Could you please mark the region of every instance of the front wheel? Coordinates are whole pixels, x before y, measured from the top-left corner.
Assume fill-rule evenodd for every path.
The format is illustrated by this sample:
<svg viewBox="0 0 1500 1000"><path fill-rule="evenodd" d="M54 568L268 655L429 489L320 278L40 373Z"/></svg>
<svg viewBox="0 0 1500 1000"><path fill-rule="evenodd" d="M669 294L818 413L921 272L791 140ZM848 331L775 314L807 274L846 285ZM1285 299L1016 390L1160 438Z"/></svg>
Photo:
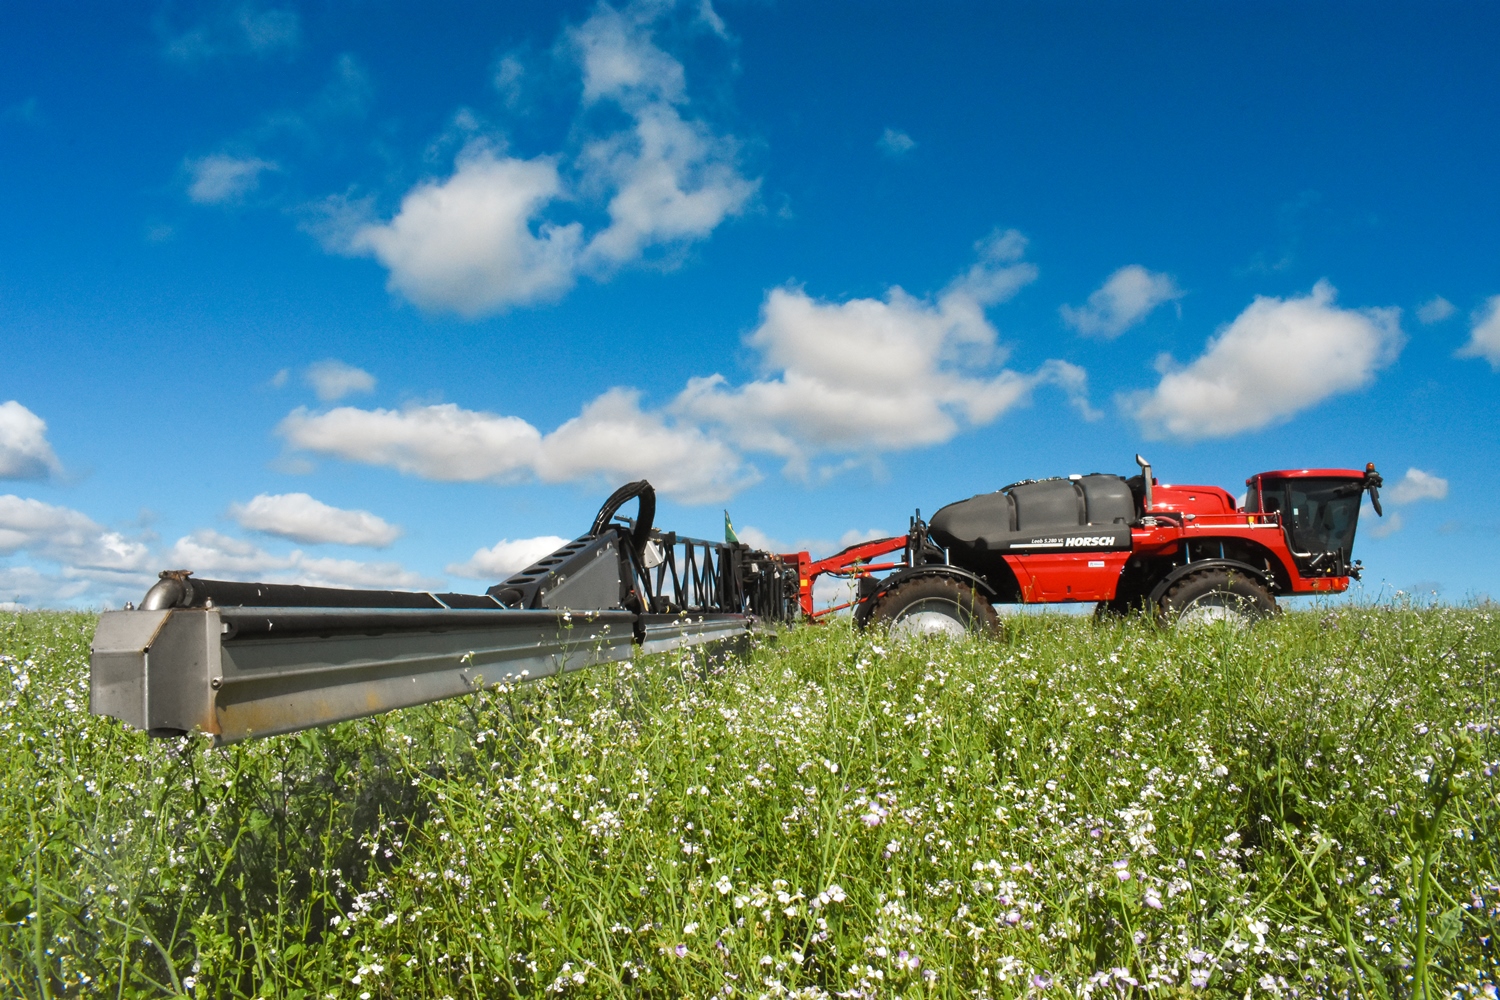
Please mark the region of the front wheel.
<svg viewBox="0 0 1500 1000"><path fill-rule="evenodd" d="M1158 621L1163 625L1181 627L1223 623L1235 628L1242 628L1277 613L1276 601L1268 589L1255 577L1220 568L1214 568L1187 575L1172 585L1160 600L1157 612Z"/></svg>
<svg viewBox="0 0 1500 1000"><path fill-rule="evenodd" d="M899 639L932 636L958 638L975 633L996 633L999 626L999 616L987 599L972 586L947 577L921 577L895 586L877 599L868 621L887 628L892 636Z"/></svg>

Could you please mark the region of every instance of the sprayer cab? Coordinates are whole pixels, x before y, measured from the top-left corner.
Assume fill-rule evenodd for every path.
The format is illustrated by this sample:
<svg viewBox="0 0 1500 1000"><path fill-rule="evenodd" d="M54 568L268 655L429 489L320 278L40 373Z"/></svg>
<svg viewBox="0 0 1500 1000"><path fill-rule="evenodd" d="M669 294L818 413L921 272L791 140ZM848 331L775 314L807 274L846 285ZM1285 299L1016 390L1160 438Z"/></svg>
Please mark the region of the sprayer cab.
<svg viewBox="0 0 1500 1000"><path fill-rule="evenodd" d="M1374 510L1380 514L1379 488L1383 481L1371 462L1364 471L1345 469L1316 469L1284 470L1261 473L1248 479L1244 511L1254 514L1274 515L1279 521L1292 559L1302 576L1357 576L1357 567L1351 558L1362 498L1368 492Z"/></svg>

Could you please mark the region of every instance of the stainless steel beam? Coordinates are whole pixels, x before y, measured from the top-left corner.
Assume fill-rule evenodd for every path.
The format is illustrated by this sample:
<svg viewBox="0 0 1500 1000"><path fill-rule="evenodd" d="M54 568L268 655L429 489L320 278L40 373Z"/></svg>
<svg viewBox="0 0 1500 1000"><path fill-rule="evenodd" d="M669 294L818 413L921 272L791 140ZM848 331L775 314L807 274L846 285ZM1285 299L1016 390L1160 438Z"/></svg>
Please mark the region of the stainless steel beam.
<svg viewBox="0 0 1500 1000"><path fill-rule="evenodd" d="M708 613L693 615L683 613L675 615L653 614L641 616L642 641L641 648L644 653L658 653L684 647L744 638L764 629L757 620L741 615Z"/></svg>
<svg viewBox="0 0 1500 1000"><path fill-rule="evenodd" d="M102 613L93 645L90 710L159 735L198 731L212 735L217 744L293 731L461 695L492 684L523 681L632 657L635 616L626 611L559 612L555 611L259 608L193 608Z"/></svg>

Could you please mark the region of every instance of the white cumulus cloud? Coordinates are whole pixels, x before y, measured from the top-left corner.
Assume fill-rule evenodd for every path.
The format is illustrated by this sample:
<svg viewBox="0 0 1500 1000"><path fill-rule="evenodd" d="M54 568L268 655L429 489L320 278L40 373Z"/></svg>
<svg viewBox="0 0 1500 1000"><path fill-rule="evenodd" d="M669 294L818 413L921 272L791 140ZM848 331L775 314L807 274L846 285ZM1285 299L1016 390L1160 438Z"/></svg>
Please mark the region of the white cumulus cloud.
<svg viewBox="0 0 1500 1000"><path fill-rule="evenodd" d="M1383 492L1385 506L1393 508L1421 501L1445 499L1448 494L1449 484L1447 479L1410 466L1402 478ZM1375 537L1384 538L1395 534L1405 528L1404 518L1399 510L1389 509L1370 531ZM1372 520L1376 517L1369 503L1365 502L1360 510L1363 519Z"/></svg>
<svg viewBox="0 0 1500 1000"><path fill-rule="evenodd" d="M280 555L269 552L247 541L205 529L180 538L165 554L164 561L175 567L191 569L200 578L299 584L308 586L401 589L431 589L441 585L440 581L412 572L395 562L376 563L326 557L309 557L299 549Z"/></svg>
<svg viewBox="0 0 1500 1000"><path fill-rule="evenodd" d="M6 557L9 565L0 565L0 600L36 608L78 603L93 606L139 598L151 581L152 552L144 540L104 527L80 511L14 495L0 495L0 557Z"/></svg>
<svg viewBox="0 0 1500 1000"><path fill-rule="evenodd" d="M613 99L636 105L657 101L677 102L684 100L686 88L685 71L680 62L654 44L651 38L652 23L659 11L645 5L637 5L621 11L601 3L584 23L567 32L567 39L577 56L582 77L584 102Z"/></svg>
<svg viewBox="0 0 1500 1000"><path fill-rule="evenodd" d="M637 390L612 389L586 405L579 416L568 421L544 438L536 463L536 475L545 482L564 482L600 478L613 482L646 477L660 491L689 503L707 503L726 499L760 478L729 445L689 423L673 420L659 411L643 411Z"/></svg>
<svg viewBox="0 0 1500 1000"><path fill-rule="evenodd" d="M13 495L0 495L0 555L11 555L22 552L39 559L60 563L76 571L110 574L142 572L149 561L149 549L144 543L103 527L79 511Z"/></svg>
<svg viewBox="0 0 1500 1000"><path fill-rule="evenodd" d="M686 116L686 81L682 63L654 43L652 30L671 5L638 4L620 11L601 3L586 21L567 32L560 49L574 58L583 83L580 117L624 116L629 124L600 134L581 118L574 130L581 138L576 149L527 159L504 155L486 140L474 140L460 153L449 178L425 181L409 191L390 221L349 225L347 204L334 199L330 231L342 237L328 242L343 252L374 255L389 271L390 290L425 308L475 317L555 299L572 287L581 272L601 277L661 246L681 246L706 237L728 217L742 211L760 185L739 173L737 141L704 121ZM548 218L549 211L571 204L585 209L603 208L609 222L589 234L581 222Z"/></svg>
<svg viewBox="0 0 1500 1000"><path fill-rule="evenodd" d="M12 400L0 404L0 479L40 479L61 471L61 466L46 436L46 422L19 402Z"/></svg>
<svg viewBox="0 0 1500 1000"><path fill-rule="evenodd" d="M743 543L753 548L775 553L781 553L791 551L786 544L754 526L747 525L735 529L736 537Z"/></svg>
<svg viewBox="0 0 1500 1000"><path fill-rule="evenodd" d="M586 405L579 414L547 435L518 417L462 409L453 404L412 407L402 411L342 407L319 415L301 408L288 416L277 429L293 447L442 481L514 481L529 478L552 482L649 478L659 491L690 503L724 500L759 477L730 446L692 425L678 422L661 412L642 410L636 390L612 389Z"/></svg>
<svg viewBox="0 0 1500 1000"><path fill-rule="evenodd" d="M569 540L556 536L539 536L531 538L513 540L503 539L491 547L478 549L468 561L446 566L446 572L459 576L475 579L498 581L506 579L564 545Z"/></svg>
<svg viewBox="0 0 1500 1000"><path fill-rule="evenodd" d="M431 480L466 482L519 479L535 465L542 437L536 428L520 418L462 409L454 404L439 404L395 410L342 407L320 414L298 407L276 429L293 447L371 465L383 466Z"/></svg>
<svg viewBox="0 0 1500 1000"><path fill-rule="evenodd" d="M1392 504L1402 505L1424 500L1441 500L1447 497L1449 486L1449 480L1411 466L1398 482L1384 493L1384 497Z"/></svg>
<svg viewBox="0 0 1500 1000"><path fill-rule="evenodd" d="M409 571L396 563L313 557L299 550L277 555L251 543L209 530L193 532L165 549L147 543L151 540L107 528L80 511L14 495L0 495L0 557L16 557L21 562L0 566L0 599L31 606L118 604L141 597L155 580L155 571L165 567L192 569L198 577L349 587L433 588L441 582ZM268 506L254 501L244 507L263 510ZM330 509L336 514L359 514Z"/></svg>
<svg viewBox="0 0 1500 1000"><path fill-rule="evenodd" d="M1366 504L1361 507L1361 520L1366 523L1374 522L1369 532L1376 538L1384 538L1389 537L1401 531L1404 527L1404 520L1400 512L1396 510L1387 511L1383 517L1377 517L1370 505Z"/></svg>
<svg viewBox="0 0 1500 1000"><path fill-rule="evenodd" d="M854 545L874 540L893 537L893 533L876 529L846 529L836 541L824 538L802 538L793 543L782 541L753 526L746 525L743 529L735 529L739 540L752 547L774 553L807 552L815 559L832 555Z"/></svg>
<svg viewBox="0 0 1500 1000"><path fill-rule="evenodd" d="M1425 325L1429 325L1443 321L1453 315L1455 308L1453 304L1441 296L1437 296L1422 304L1418 309L1416 314L1419 321Z"/></svg>
<svg viewBox="0 0 1500 1000"><path fill-rule="evenodd" d="M57 573L48 573L28 565L0 566L0 598L14 598L0 601L0 610L23 611L35 607L45 607L70 603L85 595L91 588L91 582L84 579L70 578Z"/></svg>
<svg viewBox="0 0 1500 1000"><path fill-rule="evenodd" d="M1159 361L1162 378L1154 390L1123 396L1122 406L1135 416L1148 436L1193 439L1224 437L1278 423L1332 396L1368 386L1378 370L1394 360L1404 343L1399 308L1348 310L1335 305L1336 291L1327 281L1319 281L1308 296L1284 299L1259 296L1230 324L1210 339L1203 354L1186 367L1174 367L1168 358Z"/></svg>
<svg viewBox="0 0 1500 1000"><path fill-rule="evenodd" d="M759 352L767 377L734 387L721 374L692 379L672 407L677 412L713 426L742 449L771 453L787 459L793 471L805 470L808 455L817 451L876 452L931 445L948 440L966 426L983 426L1026 400L1037 385L1054 382L1077 394L1084 388L1084 372L1062 361L1049 362L1034 374L995 368L1006 357L984 308L1012 296L1036 277L1036 267L1021 260L1025 239L1013 232L999 233L980 245L981 260L934 299L919 299L894 286L883 299L818 300L796 286L772 289L762 306L761 322L746 341Z"/></svg>
<svg viewBox="0 0 1500 1000"><path fill-rule="evenodd" d="M705 123L684 120L672 105L658 101L635 110L633 129L593 144L584 151L584 165L594 183L604 183L616 189L608 204L610 224L591 239L587 249L588 261L612 266L635 260L651 245L696 241L709 235L726 217L739 213L760 185L739 175L734 159L736 145L726 137L716 135Z"/></svg>
<svg viewBox="0 0 1500 1000"><path fill-rule="evenodd" d="M765 376L737 386L719 374L692 379L666 408L645 408L638 389L615 387L584 405L578 415L546 434L522 418L440 404L395 410L342 407L319 413L301 407L284 418L277 431L293 449L369 464L441 481L613 482L646 477L663 493L692 504L723 500L759 480L761 474L744 456L757 452L778 456L792 475L807 476L813 455L830 452L850 457L818 474L827 476L880 452L926 446L948 440L966 428L986 425L1027 400L1039 385L1057 385L1088 416L1086 372L1056 359L1027 374L1001 367L1006 355L985 309L1009 298L1036 277L1036 266L1024 261L1025 239L1014 231L997 232L977 245L979 260L934 298L917 298L895 287L883 299L817 300L796 286L771 290L748 344L759 352ZM628 65L608 70L616 77L635 80L637 72Z"/></svg>
<svg viewBox="0 0 1500 1000"><path fill-rule="evenodd" d="M1495 370L1500 371L1500 295L1489 297L1486 303L1473 317L1470 340L1457 354L1461 357L1481 357L1487 360Z"/></svg>
<svg viewBox="0 0 1500 1000"><path fill-rule="evenodd" d="M222 3L210 7L210 13L196 24L175 31L165 30L163 52L168 58L182 62L199 62L228 55L245 54L263 56L295 48L301 40L301 18L294 9L265 7L252 2Z"/></svg>
<svg viewBox="0 0 1500 1000"><path fill-rule="evenodd" d="M377 379L368 372L335 359L327 359L311 364L306 373L307 382L313 387L318 399L325 402L336 401L354 393L368 393L374 390Z"/></svg>
<svg viewBox="0 0 1500 1000"><path fill-rule="evenodd" d="M476 144L459 156L455 172L446 180L425 182L407 193L394 219L357 229L348 244L352 251L372 253L390 272L388 288L427 309L448 309L473 318L510 306L554 299L573 285L583 226L532 222L538 211L563 192L555 161L547 157L525 160L498 155L486 146Z"/></svg>
<svg viewBox="0 0 1500 1000"><path fill-rule="evenodd" d="M387 547L401 535L402 529L367 511L342 509L325 504L305 493L276 494L260 494L246 503L230 505L230 515L244 528L310 544L328 543L379 548Z"/></svg>
<svg viewBox="0 0 1500 1000"><path fill-rule="evenodd" d="M188 161L186 165L190 176L188 195L193 202L200 204L220 204L238 200L258 187L262 172L278 169L274 162L252 157L237 157L225 154L214 154Z"/></svg>
<svg viewBox="0 0 1500 1000"><path fill-rule="evenodd" d="M1142 320L1161 304L1180 298L1183 294L1172 277L1166 274L1152 272L1141 266L1133 264L1120 268L1108 277L1103 285L1090 295L1085 305L1080 307L1065 305L1059 309L1064 321L1084 335L1112 339Z"/></svg>
<svg viewBox="0 0 1500 1000"><path fill-rule="evenodd" d="M903 155L913 149L917 144L911 136L904 132L887 126L877 143L878 147L889 155L895 157Z"/></svg>

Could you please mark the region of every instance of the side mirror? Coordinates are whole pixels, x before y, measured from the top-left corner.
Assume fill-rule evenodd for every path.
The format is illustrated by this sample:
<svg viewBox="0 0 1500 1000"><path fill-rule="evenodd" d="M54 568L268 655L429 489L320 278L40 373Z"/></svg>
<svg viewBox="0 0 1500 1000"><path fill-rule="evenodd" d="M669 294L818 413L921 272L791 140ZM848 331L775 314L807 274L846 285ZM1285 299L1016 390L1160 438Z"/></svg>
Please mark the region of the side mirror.
<svg viewBox="0 0 1500 1000"><path fill-rule="evenodd" d="M1364 486L1369 493L1372 507L1378 516L1384 516L1378 490L1383 484L1383 479L1376 470L1374 463L1370 462L1366 465Z"/></svg>

